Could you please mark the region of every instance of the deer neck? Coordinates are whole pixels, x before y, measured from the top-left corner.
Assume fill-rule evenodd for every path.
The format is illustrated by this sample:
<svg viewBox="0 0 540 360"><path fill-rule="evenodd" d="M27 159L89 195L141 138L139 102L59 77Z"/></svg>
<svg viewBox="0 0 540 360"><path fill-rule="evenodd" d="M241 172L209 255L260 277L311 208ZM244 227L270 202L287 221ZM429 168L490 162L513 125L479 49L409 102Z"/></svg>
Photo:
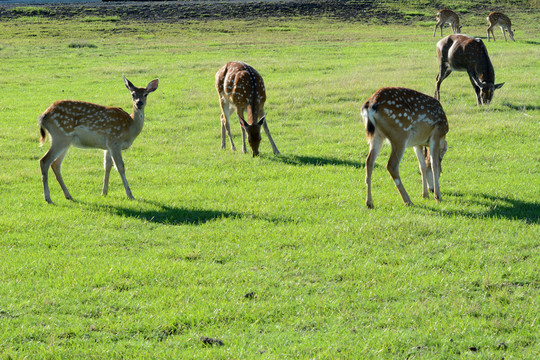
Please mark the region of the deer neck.
<svg viewBox="0 0 540 360"><path fill-rule="evenodd" d="M133 111L131 115L133 122L131 127L131 131L132 135L136 136L139 135L143 128L144 122L144 106L142 110L138 108L134 105L133 107Z"/></svg>

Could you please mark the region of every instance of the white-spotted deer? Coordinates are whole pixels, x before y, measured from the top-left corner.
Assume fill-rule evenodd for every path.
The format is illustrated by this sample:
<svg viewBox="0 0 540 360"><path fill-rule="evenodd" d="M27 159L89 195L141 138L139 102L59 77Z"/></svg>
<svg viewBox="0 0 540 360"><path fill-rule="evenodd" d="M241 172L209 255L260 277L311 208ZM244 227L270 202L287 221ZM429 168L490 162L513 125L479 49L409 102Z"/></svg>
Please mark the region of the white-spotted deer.
<svg viewBox="0 0 540 360"><path fill-rule="evenodd" d="M446 9L442 9L436 14L437 23L434 30L433 37L435 37L437 27L440 27L441 37L443 36L443 26L446 24L450 24L451 28L452 28L453 34L459 34L461 30L462 26L459 25L459 16L454 12L450 10Z"/></svg>
<svg viewBox="0 0 540 360"><path fill-rule="evenodd" d="M486 48L481 39L471 37L464 35L457 34L455 35L450 35L440 40L437 44L437 53L439 64L439 71L436 80L436 91L434 97L440 101L440 86L443 80L450 75L451 71L466 71L469 77L475 91L478 105L489 104L493 97L495 90L502 87L505 83L495 84L495 73Z"/></svg>
<svg viewBox="0 0 540 360"><path fill-rule="evenodd" d="M224 149L226 141L224 136L228 135L232 151L236 150L231 135L229 119L231 114L236 110L241 124L243 145L242 148L243 153L247 153L246 142L246 135L254 157L259 155L259 147L261 139L260 130L262 126L271 144L274 154L280 154L273 140L269 131L264 110L264 106L266 99L265 87L261 75L253 68L247 64L242 62L229 62L217 71L215 78L215 84L219 97L222 112L221 117L221 125L222 135L221 148ZM244 111L247 111L247 122L244 118Z"/></svg>
<svg viewBox="0 0 540 360"><path fill-rule="evenodd" d="M367 188L366 206L373 209L373 203L371 191L371 177L376 158L385 140L390 142L392 149L387 168L405 204L410 206L412 203L404 187L399 174L399 165L407 147L413 147L417 156L422 177L422 197L429 198L428 188L433 187L435 200L441 200L439 181L441 170L441 161L447 149L447 144L445 137L448 131L447 119L443 109L439 102L433 98L417 91L405 88L384 87L375 92L363 105L361 111L370 148L366 161L366 176L365 180ZM429 152L424 152L424 146L429 146ZM425 162L428 155L431 167Z"/></svg>
<svg viewBox="0 0 540 360"><path fill-rule="evenodd" d="M51 148L40 161L45 201L51 203L48 181L48 171L51 166L67 200L73 200L62 178L61 171L61 164L71 144L81 148L97 148L105 150L104 157L105 177L102 191L103 195L107 195L110 170L114 164L120 174L128 198L134 199L127 181L121 151L130 147L133 142L142 130L144 122L144 110L148 94L156 90L158 86L158 79L151 81L146 88L135 87L131 82L124 77L125 85L131 93L133 101L133 113L130 115L120 108L104 106L81 101L61 100L54 103L39 117L38 121L41 137L40 141L42 145L46 141L46 130L51 140Z"/></svg>
<svg viewBox="0 0 540 360"><path fill-rule="evenodd" d="M500 27L506 41L507 41L506 36L505 30L507 31L511 40L515 41L513 36L513 32L510 18L504 14L499 12L493 12L488 15L487 19L489 26L487 32L488 37L488 41L490 41L490 31L493 38L495 42L495 36L492 29L496 26Z"/></svg>

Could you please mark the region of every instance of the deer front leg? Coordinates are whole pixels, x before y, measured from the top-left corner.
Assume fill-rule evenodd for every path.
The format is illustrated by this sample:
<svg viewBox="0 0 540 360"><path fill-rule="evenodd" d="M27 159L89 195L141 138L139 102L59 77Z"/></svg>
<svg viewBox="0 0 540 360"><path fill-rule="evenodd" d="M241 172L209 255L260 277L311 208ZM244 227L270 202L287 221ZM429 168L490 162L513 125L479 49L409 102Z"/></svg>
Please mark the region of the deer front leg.
<svg viewBox="0 0 540 360"><path fill-rule="evenodd" d="M434 196L435 200L440 201L442 200L440 190L439 184L439 180L441 165L440 161L441 157L441 150L442 152L440 141L438 136L433 136L430 141L430 155L433 177Z"/></svg>
<svg viewBox="0 0 540 360"><path fill-rule="evenodd" d="M129 199L134 199L134 198L130 189L127 179L125 175L125 168L121 153L120 147L113 147L109 148L109 152L110 152L115 165L121 177L125 190L126 194Z"/></svg>
<svg viewBox="0 0 540 360"><path fill-rule="evenodd" d="M440 100L440 87L442 83L442 81L450 75L452 71L451 71L449 67L444 64L444 60L441 60L440 63L439 70L438 74L436 78L436 90L434 95L435 99Z"/></svg>
<svg viewBox="0 0 540 360"><path fill-rule="evenodd" d="M392 143L392 150L391 155L389 161L387 165L387 169L392 177L397 188L403 200L406 205L413 205L401 181L399 173L399 166L405 150L405 145L403 144Z"/></svg>
<svg viewBox="0 0 540 360"><path fill-rule="evenodd" d="M263 126L263 128L268 138L273 150L274 154L278 155L280 153L278 149L273 140L268 127L266 121L264 121Z"/></svg>
<svg viewBox="0 0 540 360"><path fill-rule="evenodd" d="M414 149L417 158L419 163L419 166L422 178L422 197L425 198L429 198L429 190L428 192L429 185L428 178L429 170L425 160L425 155L422 146L415 146Z"/></svg>
<svg viewBox="0 0 540 360"><path fill-rule="evenodd" d="M102 195L106 196L108 193L109 178L111 169L112 169L113 161L109 151L105 150L104 153L104 172L105 170L104 176L104 180L102 192Z"/></svg>

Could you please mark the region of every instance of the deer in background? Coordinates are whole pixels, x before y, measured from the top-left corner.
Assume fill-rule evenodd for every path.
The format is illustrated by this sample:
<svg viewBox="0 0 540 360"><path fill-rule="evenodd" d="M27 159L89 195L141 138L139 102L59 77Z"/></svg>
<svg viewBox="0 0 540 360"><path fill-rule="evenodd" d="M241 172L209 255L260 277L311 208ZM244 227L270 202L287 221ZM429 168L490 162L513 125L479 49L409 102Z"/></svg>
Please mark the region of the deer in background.
<svg viewBox="0 0 540 360"><path fill-rule="evenodd" d="M451 27L454 34L459 34L461 30L462 26L459 25L459 16L454 12L450 10L446 9L442 9L436 14L437 23L434 30L433 37L435 37L437 27L440 27L441 37L443 36L443 28L444 24L450 24Z"/></svg>
<svg viewBox="0 0 540 360"><path fill-rule="evenodd" d="M464 35L457 34L455 35L450 35L440 40L437 44L437 53L439 64L439 71L436 80L436 87L435 98L440 101L440 86L443 80L450 75L451 71L466 71L468 74L476 94L478 105L489 104L493 97L495 90L502 87L505 83L495 84L495 76L493 67L486 48L481 39L471 37Z"/></svg>
<svg viewBox="0 0 540 360"><path fill-rule="evenodd" d="M490 31L495 41L495 37L492 29L496 26L500 27L506 41L507 41L505 31L505 29L508 33L510 38L515 42L513 35L513 31L511 28L511 21L508 16L502 13L498 12L493 12L488 15L487 20L490 26L489 26L487 31L488 37L488 43L490 40Z"/></svg>
<svg viewBox="0 0 540 360"><path fill-rule="evenodd" d="M54 103L39 117L38 121L41 137L40 142L42 146L46 139L46 133L48 131L52 146L40 161L45 201L51 203L48 181L48 171L51 166L67 200L73 200L63 180L61 173L61 164L71 144L81 148L98 148L104 150L104 161L105 173L102 193L107 196L109 177L113 162L119 172L128 198L134 199L125 175L125 169L121 151L130 147L133 142L142 130L144 122L144 110L148 94L156 90L158 86L158 79L151 81L146 88L135 87L131 82L124 77L125 85L131 93L133 102L133 113L130 115L120 108L104 106L81 101L61 100Z"/></svg>
<svg viewBox="0 0 540 360"><path fill-rule="evenodd" d="M375 92L362 106L361 112L366 130L367 139L370 147L366 162L366 179L367 191L366 204L368 208L373 208L373 203L371 191L371 177L375 161L385 139L390 142L392 149L387 168L405 204L410 206L412 203L404 187L399 174L399 166L405 151L406 147L414 147L419 164L422 180L422 197L429 198L428 188L432 184L435 200L441 200L439 181L441 170L441 161L447 149L447 144L445 137L448 131L448 125L446 116L442 107L438 101L431 97L411 89L403 88L384 87ZM425 146L429 146L429 152L423 150ZM426 162L426 156L431 164L430 168Z"/></svg>
<svg viewBox="0 0 540 360"><path fill-rule="evenodd" d="M231 114L236 110L240 121L243 143L242 152L247 154L246 141L246 135L254 157L259 155L259 147L261 139L260 130L262 126L271 144L274 154L280 154L269 131L264 110L264 106L266 99L265 87L261 75L253 68L247 64L242 62L229 62L217 71L215 78L215 84L219 97L222 114L221 115L221 126L222 134L221 148L224 149L226 141L224 136L228 135L232 151L236 150L231 135L229 119ZM247 122L244 118L244 111L247 111Z"/></svg>

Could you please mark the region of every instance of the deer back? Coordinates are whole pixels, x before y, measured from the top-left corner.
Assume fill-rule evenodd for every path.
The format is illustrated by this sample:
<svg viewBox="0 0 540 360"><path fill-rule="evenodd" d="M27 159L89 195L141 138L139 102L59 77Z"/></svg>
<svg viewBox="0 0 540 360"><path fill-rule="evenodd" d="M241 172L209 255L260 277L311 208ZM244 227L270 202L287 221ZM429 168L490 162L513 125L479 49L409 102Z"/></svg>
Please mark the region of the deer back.
<svg viewBox="0 0 540 360"><path fill-rule="evenodd" d="M379 131L392 143L403 143L408 147L420 145L428 145L432 135L436 133L441 139L448 131L448 125L446 116L438 100L412 89L402 88L385 87L378 90L362 105L362 112L369 142L375 136L375 132Z"/></svg>
<svg viewBox="0 0 540 360"><path fill-rule="evenodd" d="M266 97L264 82L260 74L254 68L247 64L242 62L229 62L216 73L216 89L220 95L235 106L240 116L244 110L248 110L247 122L250 126L258 122L259 118L263 111Z"/></svg>

